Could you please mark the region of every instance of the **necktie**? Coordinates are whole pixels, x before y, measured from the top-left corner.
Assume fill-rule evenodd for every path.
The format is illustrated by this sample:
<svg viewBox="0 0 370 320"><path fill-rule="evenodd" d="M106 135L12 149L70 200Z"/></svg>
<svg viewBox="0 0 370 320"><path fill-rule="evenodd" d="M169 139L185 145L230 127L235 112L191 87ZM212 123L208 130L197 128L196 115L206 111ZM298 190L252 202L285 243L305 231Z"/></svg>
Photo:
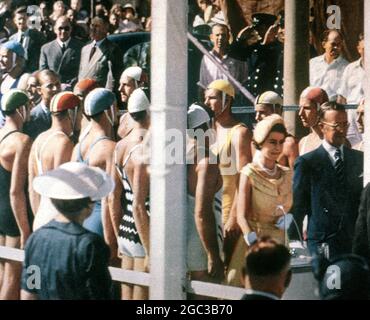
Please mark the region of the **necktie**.
<svg viewBox="0 0 370 320"><path fill-rule="evenodd" d="M24 31L23 33L22 31L19 43L23 46L23 42L25 37Z"/></svg>
<svg viewBox="0 0 370 320"><path fill-rule="evenodd" d="M92 48L90 53L89 60L90 61L96 50L96 43Z"/></svg>
<svg viewBox="0 0 370 320"><path fill-rule="evenodd" d="M339 183L339 185L343 187L344 185L345 180L344 173L344 163L342 157L341 150L338 148L337 147L334 157L335 161L334 165L338 183Z"/></svg>
<svg viewBox="0 0 370 320"><path fill-rule="evenodd" d="M62 45L62 53L63 55L66 49L66 46L64 42Z"/></svg>

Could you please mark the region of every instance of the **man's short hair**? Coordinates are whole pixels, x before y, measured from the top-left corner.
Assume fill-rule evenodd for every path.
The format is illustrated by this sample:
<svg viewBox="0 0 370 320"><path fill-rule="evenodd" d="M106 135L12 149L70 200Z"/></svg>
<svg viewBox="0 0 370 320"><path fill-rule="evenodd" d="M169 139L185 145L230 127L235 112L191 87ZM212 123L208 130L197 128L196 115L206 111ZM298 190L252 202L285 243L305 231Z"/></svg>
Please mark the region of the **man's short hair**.
<svg viewBox="0 0 370 320"><path fill-rule="evenodd" d="M55 207L55 208L64 215L68 217L72 217L77 215L81 213L82 210L88 207L91 203L91 200L88 196L87 198L75 199L71 200L71 199L66 200L49 198Z"/></svg>
<svg viewBox="0 0 370 320"><path fill-rule="evenodd" d="M322 35L322 42L327 42L329 37L330 33L334 32L338 33L341 39L344 40L344 37L341 31L336 29L328 29L330 30L325 30Z"/></svg>
<svg viewBox="0 0 370 320"><path fill-rule="evenodd" d="M259 277L274 276L278 275L289 265L291 257L290 253L287 247L282 244L280 244L270 237L265 236L260 239L253 245L249 248L245 261L245 274L251 277Z"/></svg>
<svg viewBox="0 0 370 320"><path fill-rule="evenodd" d="M225 24L217 23L213 25L211 31L212 29L212 34L215 27L217 27L221 28L225 28L228 32L229 34L229 29L227 25Z"/></svg>
<svg viewBox="0 0 370 320"><path fill-rule="evenodd" d="M27 15L27 8L26 6L22 6L20 7L19 7L15 10L13 14L13 19L16 15L17 14Z"/></svg>
<svg viewBox="0 0 370 320"><path fill-rule="evenodd" d="M43 84L43 79L46 77L55 77L59 79L60 79L59 75L55 72L49 69L44 69L46 70L39 71L36 75L37 82L41 85Z"/></svg>
<svg viewBox="0 0 370 320"><path fill-rule="evenodd" d="M92 20L91 22L97 19L101 20L105 25L109 26L110 22L109 24L109 17L108 17L102 13L100 11Z"/></svg>
<svg viewBox="0 0 370 320"><path fill-rule="evenodd" d="M337 111L341 111L345 112L345 108L343 104L340 104L334 101L328 101L330 102L326 102L320 106L318 112L318 116L320 120L324 119L325 115L326 112L329 111L333 110Z"/></svg>

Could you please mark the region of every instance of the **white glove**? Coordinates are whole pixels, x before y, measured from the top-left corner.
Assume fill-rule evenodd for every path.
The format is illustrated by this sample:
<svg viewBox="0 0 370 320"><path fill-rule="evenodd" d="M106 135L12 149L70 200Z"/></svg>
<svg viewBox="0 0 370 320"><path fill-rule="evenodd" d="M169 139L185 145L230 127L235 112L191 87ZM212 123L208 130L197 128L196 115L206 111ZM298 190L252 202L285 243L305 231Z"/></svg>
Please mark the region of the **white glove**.
<svg viewBox="0 0 370 320"><path fill-rule="evenodd" d="M250 246L254 244L257 240L257 234L255 232L251 232L249 233L245 233L243 236L244 239L247 245Z"/></svg>
<svg viewBox="0 0 370 320"><path fill-rule="evenodd" d="M290 226L293 221L293 215L289 213L286 214L280 217L275 225L278 228L282 230L288 230Z"/></svg>

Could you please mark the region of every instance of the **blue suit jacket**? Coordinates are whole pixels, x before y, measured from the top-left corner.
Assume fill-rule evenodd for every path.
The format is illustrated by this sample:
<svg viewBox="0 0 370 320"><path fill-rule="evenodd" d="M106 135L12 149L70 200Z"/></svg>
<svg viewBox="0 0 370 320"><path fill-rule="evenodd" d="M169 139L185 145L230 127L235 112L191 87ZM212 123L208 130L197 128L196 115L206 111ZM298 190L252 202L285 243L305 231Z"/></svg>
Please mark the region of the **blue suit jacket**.
<svg viewBox="0 0 370 320"><path fill-rule="evenodd" d="M355 223L358 215L358 210L361 193L363 186L363 153L359 151L350 149L346 147L343 148L344 156L345 176L346 182L344 188L339 186L333 165L326 150L321 145L319 148L298 158L295 163L293 185L293 212L298 225L299 230L302 230L302 222L306 213L308 216L308 228L307 232L308 248L312 254L316 253L317 247L324 242L329 243L330 257L344 253L350 253L351 249ZM293 239L297 237L296 232L292 225L290 235Z"/></svg>
<svg viewBox="0 0 370 320"><path fill-rule="evenodd" d="M30 119L30 121L25 124L24 131L27 135L28 134L34 141L38 135L43 132L47 130L51 127L51 115L49 111L45 112L42 107L40 103L36 107L31 110Z"/></svg>

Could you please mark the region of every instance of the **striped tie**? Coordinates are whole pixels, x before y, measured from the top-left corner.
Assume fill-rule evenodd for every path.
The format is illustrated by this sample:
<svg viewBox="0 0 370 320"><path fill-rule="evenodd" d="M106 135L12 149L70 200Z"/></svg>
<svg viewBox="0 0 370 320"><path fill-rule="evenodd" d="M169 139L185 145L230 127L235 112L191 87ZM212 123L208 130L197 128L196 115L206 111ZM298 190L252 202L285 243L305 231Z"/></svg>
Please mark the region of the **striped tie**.
<svg viewBox="0 0 370 320"><path fill-rule="evenodd" d="M344 173L344 163L342 157L341 150L338 148L337 148L334 156L335 162L334 166L335 168L336 174L338 181L339 185L343 187L344 185L345 180Z"/></svg>

